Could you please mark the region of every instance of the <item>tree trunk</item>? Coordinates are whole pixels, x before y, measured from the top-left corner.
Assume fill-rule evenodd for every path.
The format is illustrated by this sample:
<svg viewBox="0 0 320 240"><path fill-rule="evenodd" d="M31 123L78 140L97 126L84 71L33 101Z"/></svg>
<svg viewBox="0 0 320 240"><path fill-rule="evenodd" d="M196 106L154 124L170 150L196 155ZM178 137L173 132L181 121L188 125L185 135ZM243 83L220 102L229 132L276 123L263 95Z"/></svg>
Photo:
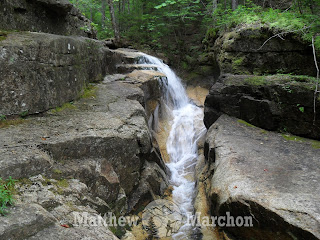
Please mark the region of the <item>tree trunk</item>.
<svg viewBox="0 0 320 240"><path fill-rule="evenodd" d="M122 13L126 12L125 11L126 0L125 2L125 0L122 0Z"/></svg>
<svg viewBox="0 0 320 240"><path fill-rule="evenodd" d="M102 16L101 23L103 29L105 26L105 22L106 18L105 14L106 6L106 0L102 0L101 12Z"/></svg>
<svg viewBox="0 0 320 240"><path fill-rule="evenodd" d="M128 2L128 14L130 14L130 0L126 1Z"/></svg>
<svg viewBox="0 0 320 240"><path fill-rule="evenodd" d="M213 14L215 10L216 10L218 2L216 1L218 0L213 0L212 5L213 3L213 8L212 12Z"/></svg>
<svg viewBox="0 0 320 240"><path fill-rule="evenodd" d="M235 10L238 6L238 0L232 0L232 10Z"/></svg>
<svg viewBox="0 0 320 240"><path fill-rule="evenodd" d="M116 41L119 41L120 39L120 35L118 27L115 16L114 6L113 4L113 0L108 0L108 2L111 18L112 25Z"/></svg>

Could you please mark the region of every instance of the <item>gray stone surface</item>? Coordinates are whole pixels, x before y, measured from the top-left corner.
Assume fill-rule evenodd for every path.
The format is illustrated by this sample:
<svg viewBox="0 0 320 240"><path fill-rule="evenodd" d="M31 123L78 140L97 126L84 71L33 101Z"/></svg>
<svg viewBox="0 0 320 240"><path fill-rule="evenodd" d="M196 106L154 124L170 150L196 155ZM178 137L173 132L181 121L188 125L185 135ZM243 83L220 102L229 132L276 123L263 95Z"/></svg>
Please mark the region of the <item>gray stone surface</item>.
<svg viewBox="0 0 320 240"><path fill-rule="evenodd" d="M74 179L58 181L54 179L49 179L39 175L24 180L17 183L16 190L18 194L16 197L16 202L14 207L10 207L7 215L0 217L0 239L20 240L29 239L35 240L36 239L57 239L61 240L66 239L76 240L81 239L108 239L112 240L119 239L105 226L88 226L83 225L77 226L80 222L75 222L75 214L85 214L90 220L90 217L97 217L99 208L104 208L109 209L109 207L103 200L95 198L90 198L90 193L89 188L78 180ZM85 207L85 201L87 204Z"/></svg>
<svg viewBox="0 0 320 240"><path fill-rule="evenodd" d="M293 33L283 35L282 39L278 37L273 37L276 33L266 27L259 25L240 26L219 36L213 35L207 39L208 43L207 50L208 53L213 53L213 57L217 62L222 73L243 74L253 74L257 75L268 74L285 73L315 76L317 71L314 66L312 50L311 46L303 42ZM269 41L265 43L269 38Z"/></svg>
<svg viewBox="0 0 320 240"><path fill-rule="evenodd" d="M79 10L75 7L67 0L36 0L32 1L24 0L4 0L0 2L0 30L14 30L38 32L42 32L63 35L71 35L88 37L93 38L97 35L93 29L89 20L84 17Z"/></svg>
<svg viewBox="0 0 320 240"><path fill-rule="evenodd" d="M56 219L44 209L40 206L36 204L25 205L18 205L10 209L10 213L5 217L0 217L0 238L3 239L19 240L25 239L44 229L54 225Z"/></svg>
<svg viewBox="0 0 320 240"><path fill-rule="evenodd" d="M320 142L307 141L303 142L286 140L282 135L267 131L241 123L237 119L222 115L215 124L211 126L208 132L205 146L206 166L207 171L200 180L206 182L206 194L210 203L210 214L226 216L226 212L230 211L232 216L253 216L253 228L247 227L241 228L235 227L223 228L226 232L230 233L238 239L303 239L308 240L320 238L320 187L319 183L320 179L320 149L316 148Z"/></svg>
<svg viewBox="0 0 320 240"><path fill-rule="evenodd" d="M207 128L223 113L240 118L254 125L269 130L275 130L286 131L301 136L316 139L320 139L320 117L316 114L316 120L314 123L314 99L315 79L304 76L278 75L264 76L235 75L222 75L216 83L212 87L206 98L205 105L205 112L204 121ZM317 96L316 101L316 113L320 112L320 107L319 99Z"/></svg>
<svg viewBox="0 0 320 240"><path fill-rule="evenodd" d="M160 179L154 178L154 182L159 181L159 185L151 185L153 191L157 194L162 194L164 186L161 182L166 183L164 171L167 171L161 158L155 152L152 142L152 138L147 124L146 115L144 107L152 98L145 85L147 80L134 79L133 75L125 80L122 75L105 77L105 81L95 86L95 94L89 98L84 98L73 104L72 108L66 109L60 112L49 112L41 117L30 117L23 124L6 128L0 129L0 152L2 153L0 175L4 179L10 176L17 179L33 176L40 173L55 179L65 178L70 179L75 178L80 180L88 186L93 194L114 206L121 212L126 211L126 202L138 187L141 178L146 178L143 171L146 160L160 166L149 171L146 176L154 171ZM150 74L149 81L158 81L161 74L157 77L155 73ZM119 197L124 193L126 201L119 201ZM160 92L155 93L156 98L160 96ZM161 175L157 174L161 169Z"/></svg>
<svg viewBox="0 0 320 240"><path fill-rule="evenodd" d="M0 42L0 114L5 115L17 115L22 113L31 114L45 111L76 99L80 96L83 89L88 83L102 80L106 73L113 72L120 55L104 47L103 42L81 37L67 37L49 34L21 32L19 33L10 33L6 35L6 39Z"/></svg>
<svg viewBox="0 0 320 240"><path fill-rule="evenodd" d="M34 236L33 236L27 239L30 240L45 240L43 239L50 240L80 240L78 239L85 240L116 240L120 239L116 237L108 228L104 227L84 227L78 228L80 227L72 228L64 228L60 226L53 226L55 227L45 229Z"/></svg>
<svg viewBox="0 0 320 240"><path fill-rule="evenodd" d="M78 239L82 238L97 239L116 239L112 233L106 228L101 227L93 228L65 228L59 225L66 224L72 227L73 221L73 212L88 212L92 214L105 213L111 211L119 216L133 211L163 194L168 185L167 177L168 171L163 161L153 146L151 133L148 128L147 117L144 107L148 101L159 101L161 88L157 85L151 88L149 82L158 82L163 75L155 72L142 72L139 77L120 75L106 76L103 82L95 85L95 90L91 97L82 99L74 103L72 107L59 111L50 111L43 115L30 117L22 124L0 129L0 151L2 157L0 161L0 175L4 180L10 176L20 180L17 184L16 206L24 205L28 206L34 204L42 206L44 217L52 216L53 220L50 225L27 230L25 234L20 233L23 229L20 222L24 219L17 216L17 237L12 239L68 239ZM9 225L4 227L3 233L0 232L0 239L4 236L14 236ZM28 219L30 214L23 208L20 213L25 212ZM36 219L32 224L36 224L42 219ZM154 93L154 100L150 92L150 88Z"/></svg>

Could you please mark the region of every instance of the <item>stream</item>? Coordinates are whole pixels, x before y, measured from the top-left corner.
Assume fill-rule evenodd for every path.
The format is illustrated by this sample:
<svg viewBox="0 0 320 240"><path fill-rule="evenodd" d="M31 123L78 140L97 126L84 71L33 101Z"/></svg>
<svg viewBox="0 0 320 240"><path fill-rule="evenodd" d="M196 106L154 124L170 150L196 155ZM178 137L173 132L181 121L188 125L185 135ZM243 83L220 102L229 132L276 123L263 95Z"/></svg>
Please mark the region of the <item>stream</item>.
<svg viewBox="0 0 320 240"><path fill-rule="evenodd" d="M170 162L166 164L172 173L170 183L173 186L172 197L173 202L179 206L181 212L185 217L189 213L194 213L193 203L195 195L195 166L197 162L198 154L198 141L206 134L206 129L203 123L203 109L195 105L188 97L186 91L181 82L181 79L171 70L169 66L163 63L163 61L155 57L144 54L138 64L149 64L157 67L157 71L164 73L167 77L167 83L162 83L165 87L163 102L165 106L171 128L166 144L167 152L170 158ZM192 239L192 227L183 222L180 230L171 237L174 239Z"/></svg>

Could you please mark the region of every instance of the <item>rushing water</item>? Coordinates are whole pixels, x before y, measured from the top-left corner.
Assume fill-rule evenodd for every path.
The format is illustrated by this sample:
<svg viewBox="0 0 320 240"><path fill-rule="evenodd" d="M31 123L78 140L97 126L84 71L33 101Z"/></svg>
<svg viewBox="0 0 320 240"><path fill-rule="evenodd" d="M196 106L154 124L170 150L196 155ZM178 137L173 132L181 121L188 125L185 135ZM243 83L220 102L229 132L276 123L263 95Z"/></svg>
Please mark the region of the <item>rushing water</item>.
<svg viewBox="0 0 320 240"><path fill-rule="evenodd" d="M163 73L167 76L167 80L164 99L164 103L171 116L171 128L167 143L167 151L170 157L170 161L167 165L171 171L172 175L170 181L173 187L172 197L174 202L178 205L182 213L186 215L188 213L193 212L193 203L195 192L194 169L198 155L198 140L205 134L206 129L203 123L203 110L191 102L187 95L186 91L182 85L181 81L171 69L159 59L148 55L143 55L139 63L156 65L159 71ZM178 233L174 234L173 239L193 239L190 237L192 228L185 224L180 229Z"/></svg>

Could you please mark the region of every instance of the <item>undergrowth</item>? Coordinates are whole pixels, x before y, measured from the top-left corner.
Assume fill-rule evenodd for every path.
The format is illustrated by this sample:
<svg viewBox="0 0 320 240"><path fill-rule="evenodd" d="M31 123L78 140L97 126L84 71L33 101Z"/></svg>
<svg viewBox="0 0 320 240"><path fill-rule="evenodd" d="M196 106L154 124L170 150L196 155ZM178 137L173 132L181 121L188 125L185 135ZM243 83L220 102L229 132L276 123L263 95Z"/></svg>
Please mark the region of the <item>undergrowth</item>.
<svg viewBox="0 0 320 240"><path fill-rule="evenodd" d="M2 180L0 177L0 215L5 215L7 212L7 206L9 205L13 205L14 201L13 197L13 193L15 188L15 184L16 180L15 180L10 177L6 180Z"/></svg>
<svg viewBox="0 0 320 240"><path fill-rule="evenodd" d="M286 34L287 33L294 32L301 36L303 40L308 41L311 45L312 36L315 36L315 45L316 49L320 50L320 37L319 33L320 25L320 16L316 14L312 14L310 10L306 10L302 13L297 10L294 5L290 9L284 10L268 8L263 8L254 4L250 1L246 1L246 5L239 5L237 9L233 11L232 9L227 9L220 3L212 15L213 26L208 31L208 35L220 31L228 30L237 26L241 26L242 24L249 25L262 25L272 30L275 34L280 33Z"/></svg>

